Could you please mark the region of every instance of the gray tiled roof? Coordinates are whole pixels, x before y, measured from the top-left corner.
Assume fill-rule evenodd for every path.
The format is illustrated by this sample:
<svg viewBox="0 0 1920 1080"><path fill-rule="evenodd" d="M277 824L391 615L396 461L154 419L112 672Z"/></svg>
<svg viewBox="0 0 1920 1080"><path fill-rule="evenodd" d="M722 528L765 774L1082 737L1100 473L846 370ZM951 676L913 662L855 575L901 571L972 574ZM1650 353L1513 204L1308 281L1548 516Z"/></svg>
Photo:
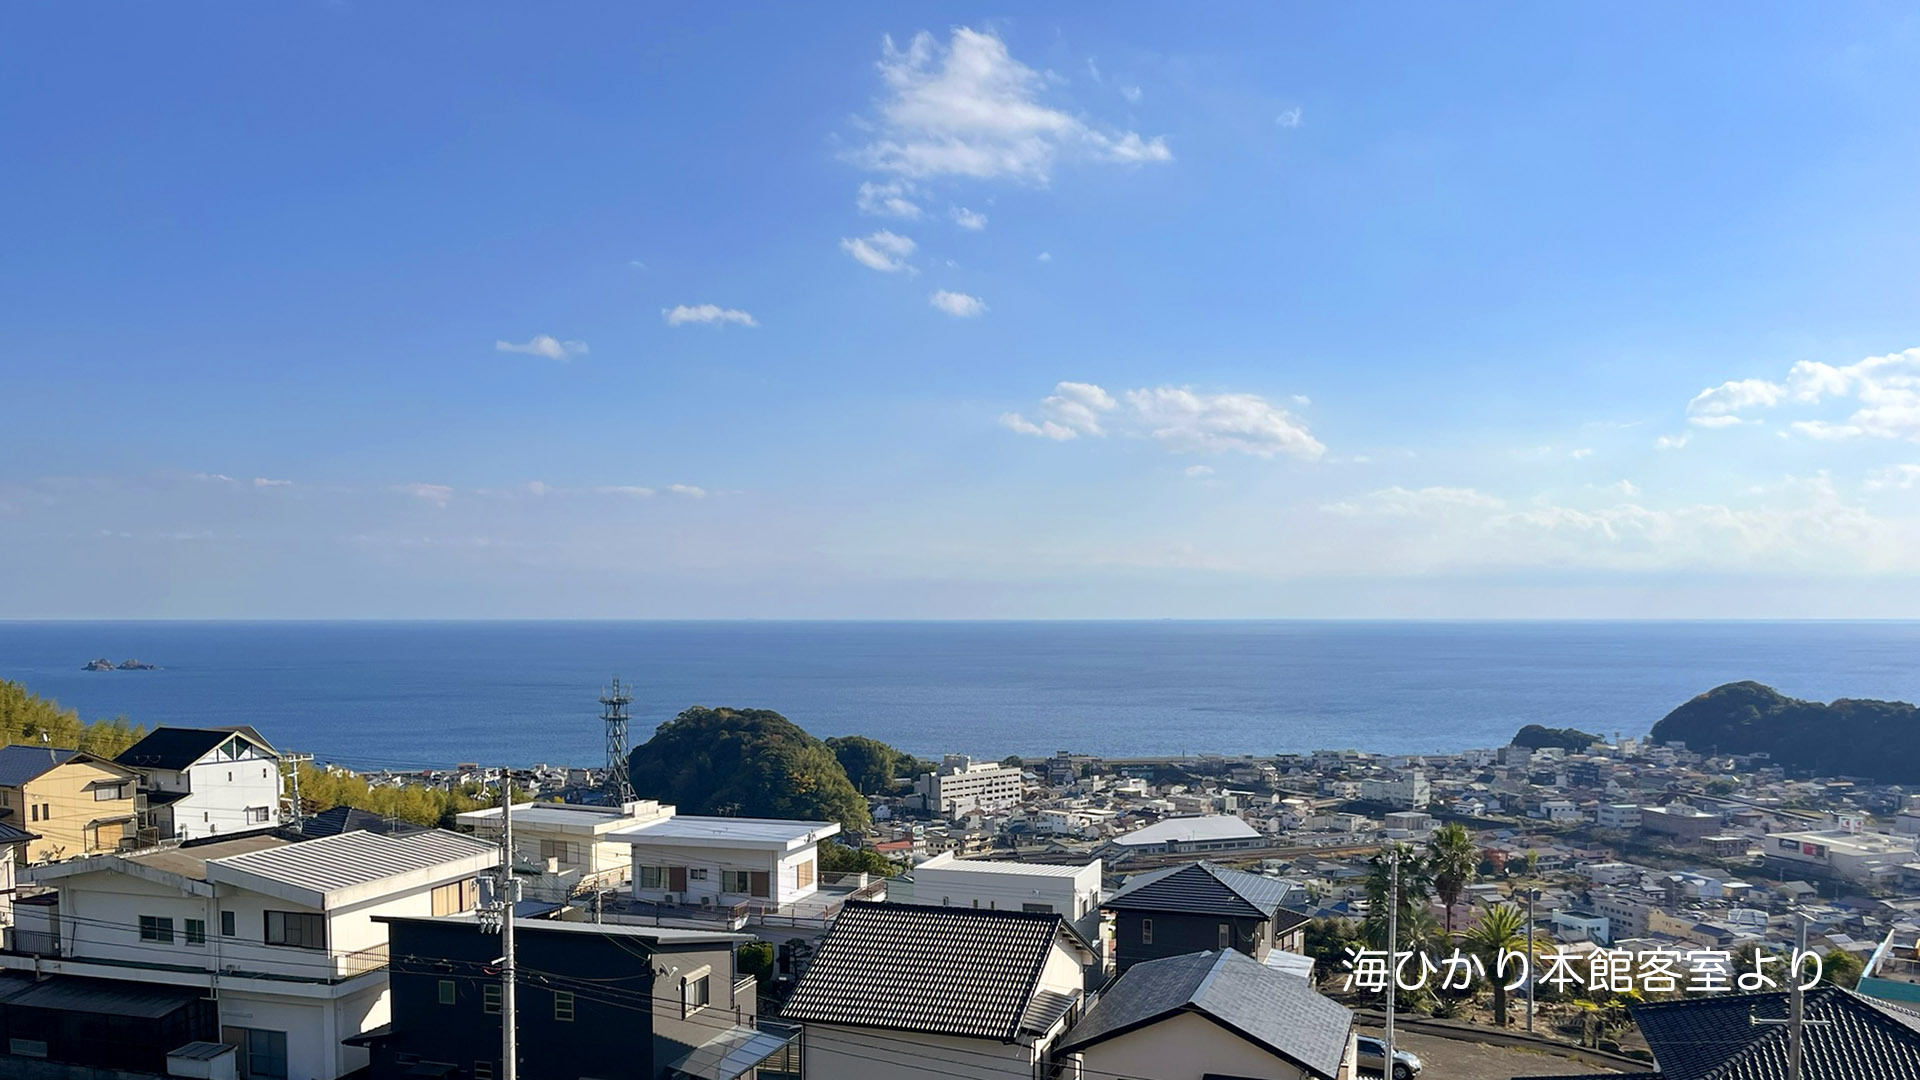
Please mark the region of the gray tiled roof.
<svg viewBox="0 0 1920 1080"><path fill-rule="evenodd" d="M1063 921L1055 914L850 902L844 906L781 1013L781 1019L1013 1041L1034 1004L1038 981L1048 955L1063 933Z"/></svg>
<svg viewBox="0 0 1920 1080"><path fill-rule="evenodd" d="M1106 908L1271 919L1279 908L1288 886L1281 881L1200 861L1135 876L1101 905Z"/></svg>
<svg viewBox="0 0 1920 1080"><path fill-rule="evenodd" d="M1752 1019L1785 1019L1789 1007L1787 992L1725 994L1635 1006L1632 1013L1666 1080L1772 1080L1786 1075L1788 1036L1784 1023L1754 1025ZM1802 1080L1920 1080L1920 1015L1836 987L1822 986L1805 993L1804 1016L1822 1022L1805 1026Z"/></svg>
<svg viewBox="0 0 1920 1080"><path fill-rule="evenodd" d="M1264 1047L1318 1077L1333 1079L1342 1063L1353 1018L1351 1011L1315 991L1309 981L1271 970L1242 953L1232 949L1194 953L1136 964L1120 977L1057 1047L1063 1053L1117 1036L1183 1012L1198 1013Z"/></svg>
<svg viewBox="0 0 1920 1080"><path fill-rule="evenodd" d="M32 780L54 767L67 761L78 755L79 751L70 749L50 749L40 746L18 745L0 746L0 787L15 787Z"/></svg>

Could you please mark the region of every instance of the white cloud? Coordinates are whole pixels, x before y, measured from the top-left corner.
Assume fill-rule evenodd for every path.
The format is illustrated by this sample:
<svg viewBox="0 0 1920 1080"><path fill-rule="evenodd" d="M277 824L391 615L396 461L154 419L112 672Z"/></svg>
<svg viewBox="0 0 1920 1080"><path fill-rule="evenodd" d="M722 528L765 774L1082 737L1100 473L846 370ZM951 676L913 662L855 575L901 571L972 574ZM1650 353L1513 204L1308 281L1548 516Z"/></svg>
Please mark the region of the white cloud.
<svg viewBox="0 0 1920 1080"><path fill-rule="evenodd" d="M589 350L586 342L574 340L562 341L548 335L538 335L525 343L517 344L504 340L496 340L496 350L501 352L536 356L556 361L564 361L573 356L586 354Z"/></svg>
<svg viewBox="0 0 1920 1080"><path fill-rule="evenodd" d="M1865 485L1869 490L1910 489L1920 485L1920 464L1896 464L1869 472Z"/></svg>
<svg viewBox="0 0 1920 1080"><path fill-rule="evenodd" d="M840 247L857 261L872 269L888 273L913 270L905 261L918 248L913 240L886 230L879 230L864 238L842 238Z"/></svg>
<svg viewBox="0 0 1920 1080"><path fill-rule="evenodd" d="M597 494L616 495L639 498L645 498L653 496L656 491L652 488L643 486L625 485L608 485L596 487L592 490Z"/></svg>
<svg viewBox="0 0 1920 1080"><path fill-rule="evenodd" d="M980 298L963 293L944 290L939 290L930 295L929 301L932 306L955 318L965 318L976 317L988 310L987 305Z"/></svg>
<svg viewBox="0 0 1920 1080"><path fill-rule="evenodd" d="M707 490L698 486L675 483L668 485L665 490L671 494L691 498L705 498L708 494Z"/></svg>
<svg viewBox="0 0 1920 1080"><path fill-rule="evenodd" d="M252 481L252 485L256 488L291 487L295 483L288 479L273 479L261 477L255 477Z"/></svg>
<svg viewBox="0 0 1920 1080"><path fill-rule="evenodd" d="M1814 406L1830 399L1853 399L1858 405L1842 422L1821 418L1791 422L1788 431L1816 439L1870 437L1920 442L1920 347L1898 352L1868 357L1850 365L1838 366L1816 361L1800 361L1791 366L1783 383L1754 378L1734 381L1703 391L1688 404L1689 417L1699 424L1701 417L1729 416L1743 409L1773 407L1788 402Z"/></svg>
<svg viewBox="0 0 1920 1080"><path fill-rule="evenodd" d="M856 206L862 214L911 220L918 219L922 213L921 207L909 198L914 192L913 185L908 181L898 179L882 183L864 182L859 187L856 198Z"/></svg>
<svg viewBox="0 0 1920 1080"><path fill-rule="evenodd" d="M1640 494L1640 489L1633 483L1630 480L1622 479L1612 486L1612 489L1617 491L1622 495L1628 497L1633 497Z"/></svg>
<svg viewBox="0 0 1920 1080"><path fill-rule="evenodd" d="M230 484L236 482L233 477L224 474L199 472L192 474L192 479L203 482L226 483Z"/></svg>
<svg viewBox="0 0 1920 1080"><path fill-rule="evenodd" d="M1094 384L1063 382L1056 386L1055 393L1042 401L1035 422L1015 412L1002 416L1001 424L1021 433L1063 441L1081 434L1102 435L1108 422L1124 435L1155 440L1174 453L1239 453L1262 457L1287 456L1316 461L1326 449L1295 417L1257 395L1240 393L1200 393L1187 388L1168 386L1127 390L1118 399Z"/></svg>
<svg viewBox="0 0 1920 1080"><path fill-rule="evenodd" d="M454 492L450 486L426 483L410 483L393 486L392 490L432 503L438 506L444 506L452 499Z"/></svg>
<svg viewBox="0 0 1920 1080"><path fill-rule="evenodd" d="M952 221L961 228L971 231L983 230L987 226L988 219L986 215L966 208L956 206L951 211Z"/></svg>
<svg viewBox="0 0 1920 1080"><path fill-rule="evenodd" d="M1214 471L1212 467L1204 465L1193 465L1187 467L1184 471L1185 475L1192 478L1204 478L1213 475Z"/></svg>
<svg viewBox="0 0 1920 1080"><path fill-rule="evenodd" d="M1290 400L1295 404L1302 407L1306 407L1312 404L1310 397L1303 394L1295 394L1290 396Z"/></svg>
<svg viewBox="0 0 1920 1080"><path fill-rule="evenodd" d="M1658 436L1653 443L1657 450L1675 450L1685 447L1690 439L1690 433L1682 432L1676 435Z"/></svg>
<svg viewBox="0 0 1920 1080"><path fill-rule="evenodd" d="M1583 460L1591 456L1594 452L1592 448L1576 448L1569 451L1569 457L1575 460Z"/></svg>
<svg viewBox="0 0 1920 1080"><path fill-rule="evenodd" d="M1143 91L1141 87L1129 85L1118 88L1121 96L1131 104L1139 104L1143 99Z"/></svg>
<svg viewBox="0 0 1920 1080"><path fill-rule="evenodd" d="M1693 415L1687 420L1692 425L1704 428L1719 428L1739 425L1743 423L1750 422L1736 415L1723 414Z"/></svg>
<svg viewBox="0 0 1920 1080"><path fill-rule="evenodd" d="M907 177L962 176L984 179L1010 178L1046 184L1056 163L1066 159L1131 164L1172 160L1164 140L1100 127L1039 100L1047 79L1013 58L995 34L958 26L944 46L926 31L917 34L903 51L887 37L878 67L884 88L870 125L874 134L870 142L853 153L853 160L871 169Z"/></svg>
<svg viewBox="0 0 1920 1080"><path fill-rule="evenodd" d="M1044 263L1048 263L1052 261L1053 257L1050 251L1043 251L1036 256L1037 261Z"/></svg>
<svg viewBox="0 0 1920 1080"><path fill-rule="evenodd" d="M1368 512L1402 516L1470 510L1499 509L1505 506L1504 500L1471 488L1439 486L1411 489L1396 485L1370 493L1359 505L1347 502L1333 504L1325 508L1344 515Z"/></svg>
<svg viewBox="0 0 1920 1080"><path fill-rule="evenodd" d="M1303 109L1297 105L1283 110L1275 117L1275 123L1284 128L1296 128L1302 125L1303 119Z"/></svg>
<svg viewBox="0 0 1920 1080"><path fill-rule="evenodd" d="M689 324L722 325L730 323L754 328L758 323L752 315L744 310L724 308L711 303L696 305L681 305L662 309L662 315L667 325L676 327Z"/></svg>

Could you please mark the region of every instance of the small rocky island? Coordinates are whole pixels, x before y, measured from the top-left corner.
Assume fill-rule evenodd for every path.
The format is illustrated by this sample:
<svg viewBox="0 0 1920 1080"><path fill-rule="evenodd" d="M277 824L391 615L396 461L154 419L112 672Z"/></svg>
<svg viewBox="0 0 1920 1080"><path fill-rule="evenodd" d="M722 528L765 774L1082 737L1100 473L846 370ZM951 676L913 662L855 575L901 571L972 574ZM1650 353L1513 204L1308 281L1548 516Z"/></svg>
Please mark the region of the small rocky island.
<svg viewBox="0 0 1920 1080"><path fill-rule="evenodd" d="M97 658L84 665L83 671L109 671L160 670L158 665L133 659L127 659L116 665L106 658Z"/></svg>

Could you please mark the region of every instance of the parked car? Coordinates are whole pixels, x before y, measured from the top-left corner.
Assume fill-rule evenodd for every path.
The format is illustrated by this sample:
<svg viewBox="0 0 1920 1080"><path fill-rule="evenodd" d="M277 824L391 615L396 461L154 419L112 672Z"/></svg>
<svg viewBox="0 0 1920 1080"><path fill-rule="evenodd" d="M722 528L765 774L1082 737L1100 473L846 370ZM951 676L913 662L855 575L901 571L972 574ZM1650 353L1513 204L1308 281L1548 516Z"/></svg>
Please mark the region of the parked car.
<svg viewBox="0 0 1920 1080"><path fill-rule="evenodd" d="M1385 1045L1381 1039L1362 1035L1356 1037L1358 1070L1363 1074L1385 1077ZM1419 1057L1410 1051L1395 1049L1391 1080L1410 1080L1419 1075L1423 1068L1423 1064Z"/></svg>

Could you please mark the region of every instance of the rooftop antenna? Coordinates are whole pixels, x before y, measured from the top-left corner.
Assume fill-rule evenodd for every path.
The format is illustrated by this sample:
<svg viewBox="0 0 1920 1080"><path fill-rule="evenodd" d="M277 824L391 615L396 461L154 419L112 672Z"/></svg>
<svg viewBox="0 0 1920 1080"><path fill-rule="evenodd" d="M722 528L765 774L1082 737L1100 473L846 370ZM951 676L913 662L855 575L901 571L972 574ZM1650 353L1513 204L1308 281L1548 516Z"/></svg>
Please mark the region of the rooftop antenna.
<svg viewBox="0 0 1920 1080"><path fill-rule="evenodd" d="M628 772L628 707L631 702L631 695L616 674L609 689L597 699L602 706L601 720L605 723L607 766L607 788L617 804L623 806L635 798Z"/></svg>

